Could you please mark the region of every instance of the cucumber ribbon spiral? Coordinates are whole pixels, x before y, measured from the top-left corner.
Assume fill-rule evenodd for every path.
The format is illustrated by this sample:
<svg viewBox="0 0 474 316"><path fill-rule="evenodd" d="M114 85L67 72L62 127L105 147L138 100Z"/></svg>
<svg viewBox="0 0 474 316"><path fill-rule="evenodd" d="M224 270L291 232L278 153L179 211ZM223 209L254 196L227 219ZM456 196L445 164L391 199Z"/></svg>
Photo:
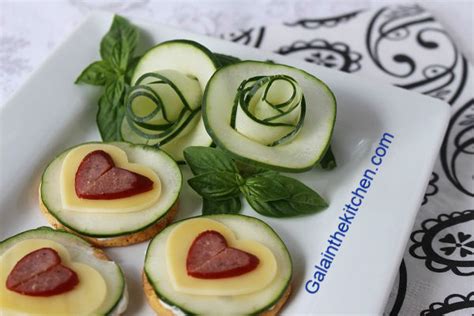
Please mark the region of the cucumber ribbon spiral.
<svg viewBox="0 0 474 316"><path fill-rule="evenodd" d="M285 75L272 75L270 76L257 76L243 81L238 88L235 99L231 120L231 127L244 136L263 145L270 146L275 146L291 141L302 127L306 110L305 100L302 89L293 77Z"/></svg>
<svg viewBox="0 0 474 316"><path fill-rule="evenodd" d="M125 117L131 129L140 136L148 140L148 144L160 146L185 135L191 131L198 121L201 107L202 91L198 80L174 70L161 70L157 72L147 73L141 76L130 90L127 97L126 106Z"/></svg>

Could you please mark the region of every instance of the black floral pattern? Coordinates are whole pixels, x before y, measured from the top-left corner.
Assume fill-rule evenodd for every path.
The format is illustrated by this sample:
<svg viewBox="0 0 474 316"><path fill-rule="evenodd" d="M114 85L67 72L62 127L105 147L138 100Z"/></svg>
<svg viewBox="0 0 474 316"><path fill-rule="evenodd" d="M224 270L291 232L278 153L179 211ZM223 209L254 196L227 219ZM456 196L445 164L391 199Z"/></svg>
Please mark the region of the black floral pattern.
<svg viewBox="0 0 474 316"><path fill-rule="evenodd" d="M448 35L432 16L420 6L410 4L363 12L359 11L326 18L306 18L277 25L282 29L294 31L287 43L278 43L277 39L274 43L285 47L271 46L274 37L267 36L274 31L271 27L259 26L238 30L221 37L234 42L254 47L263 47L306 60L311 63L349 72L358 72L362 75L374 75L382 77L395 85L447 101L453 106L453 115L441 149L441 166L431 176L423 201L423 207L417 218L424 218L412 234L408 254L400 267L399 278L395 285L396 301L391 307L390 315L412 315L415 310L422 315L444 315L455 311L460 315L474 315L474 291L459 290L473 277L474 265L472 244L474 236L473 211L456 212L451 210L442 215L438 210L450 207L463 210L471 206L462 207L463 203L473 203L474 191L474 103L472 91L472 74L467 61L458 51ZM11 36L5 33L0 42L0 76L10 79L19 77L31 71L33 60L26 58L22 52L32 46L27 36ZM152 9L152 1L144 0L130 2L111 0L98 3L92 0L68 0L76 9L83 13L95 9L103 9L129 15L135 10L146 10L150 19L161 20ZM439 289L416 293L418 305L405 298L412 294L418 284L439 273L451 277L454 289ZM194 14L184 14L181 22L173 15L176 25L194 27L203 21L197 18L203 11L188 10ZM357 45L364 40L361 35L350 39L344 37L348 26L365 28L365 49ZM208 33L215 34L222 25L223 16L210 11L209 15L215 14L213 26ZM414 272L417 265L428 268L423 275ZM243 19L241 25L247 25ZM6 89L6 83L0 89ZM297 39L301 40L288 45Z"/></svg>
<svg viewBox="0 0 474 316"><path fill-rule="evenodd" d="M360 13L365 10L358 10L356 11L345 14L332 17L322 18L307 18L298 20L294 22L285 22L284 25L291 27L301 27L307 29L313 30L322 27L332 28L337 26L341 23L349 21L356 17Z"/></svg>
<svg viewBox="0 0 474 316"><path fill-rule="evenodd" d="M441 161L443 169L447 177L457 190L471 197L474 197L474 107L474 99L471 99L458 109L451 119L445 138L441 147Z"/></svg>
<svg viewBox="0 0 474 316"><path fill-rule="evenodd" d="M474 292L471 292L465 296L458 294L452 294L446 297L443 302L437 302L430 304L428 309L424 310L419 314L422 316L440 316L455 312L456 312L456 315L474 315Z"/></svg>
<svg viewBox="0 0 474 316"><path fill-rule="evenodd" d="M413 243L409 248L409 253L415 258L424 260L427 268L434 272L444 272L451 271L455 274L461 276L470 276L474 275L474 258L473 253L474 241L471 234L474 226L474 210L468 210L461 212L453 212L449 214L441 214L437 218L425 220L420 227L423 229L414 231L411 235L411 239Z"/></svg>
<svg viewBox="0 0 474 316"><path fill-rule="evenodd" d="M471 240L472 235L463 233L464 232L458 232L457 237L453 234L449 233L444 237L438 240L443 243L452 244L445 247L439 249L444 252L447 256L453 255L455 251L459 250L460 256L463 258L469 255L473 255L474 245L474 240Z"/></svg>
<svg viewBox="0 0 474 316"><path fill-rule="evenodd" d="M284 23L284 27L277 26L278 32L283 32L281 38L291 38L295 40L275 49L274 36L267 36L263 46L267 49L321 66L376 77L400 87L446 101L451 105L454 113L440 151L440 162L432 173L422 203L422 208L418 216L421 227L417 226L411 236L407 255L400 268L398 281L395 285L386 312L391 315L413 314L415 310L423 315L440 315L459 310L461 314L470 315L467 304L472 304L473 295L463 296L456 294L448 295L443 288L417 294L417 307L405 298L431 280L432 274L444 273L443 277L448 276L453 278L459 293L465 293L466 281L474 275L474 210L439 212L450 208L463 209L472 208L474 193L474 102L468 83L472 84L472 67L457 49L450 37L434 17L421 6L414 4L403 4L366 12L353 12L336 17L318 18L306 18ZM234 37L250 46L258 39L258 27ZM365 28L365 51L358 46L363 38L359 37L360 31L351 32L352 26ZM439 303L428 304L439 294L446 298ZM426 273L419 274L418 264L424 269ZM421 312L423 304L430 307ZM271 35L273 29L269 26L267 32ZM454 189L450 191L450 183Z"/></svg>
<svg viewBox="0 0 474 316"><path fill-rule="evenodd" d="M407 288L407 270L405 262L403 259L399 268L398 279L398 284L395 298L391 309L389 313L390 316L395 316L399 314L405 299Z"/></svg>
<svg viewBox="0 0 474 316"><path fill-rule="evenodd" d="M232 32L227 35L221 34L221 38L229 40L233 42L238 43L249 46L252 46L256 48L259 48L264 38L265 34L265 26L260 26L262 27L251 28L243 30L239 30L238 32Z"/></svg>
<svg viewBox="0 0 474 316"><path fill-rule="evenodd" d="M361 54L350 49L350 48L347 44L340 42L331 43L323 39L315 39L308 42L301 40L299 40L288 46L283 46L275 52L284 55L292 55L292 57L297 57L311 63L348 72L355 72L361 69L360 60L363 58Z"/></svg>
<svg viewBox="0 0 474 316"><path fill-rule="evenodd" d="M456 101L466 82L467 74L467 61L460 54L452 41L437 21L426 11L418 5L401 5L399 6L382 8L374 16L369 25L366 37L366 45L370 57L378 68L391 77L391 81L397 86L412 90L444 100L452 104ZM436 63L431 62L436 58Z"/></svg>
<svg viewBox="0 0 474 316"><path fill-rule="evenodd" d="M305 58L305 61L317 64L317 65L321 65L329 68L333 68L337 66L336 59L335 55L331 53L328 53L325 57L322 52L318 51L314 53L309 57Z"/></svg>
<svg viewBox="0 0 474 316"><path fill-rule="evenodd" d="M422 204L423 205L427 204L429 199L429 197L433 196L437 194L439 190L437 185L438 179L439 181L439 176L436 172L432 172L432 174L429 181L427 190L426 190Z"/></svg>

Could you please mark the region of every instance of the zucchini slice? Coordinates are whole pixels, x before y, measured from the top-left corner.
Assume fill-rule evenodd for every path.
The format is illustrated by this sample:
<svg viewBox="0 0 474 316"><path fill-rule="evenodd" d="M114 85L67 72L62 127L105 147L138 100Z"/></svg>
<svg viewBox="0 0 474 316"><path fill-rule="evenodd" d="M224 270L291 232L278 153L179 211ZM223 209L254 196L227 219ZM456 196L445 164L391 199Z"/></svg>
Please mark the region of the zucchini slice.
<svg viewBox="0 0 474 316"><path fill-rule="evenodd" d="M310 169L322 159L329 147L336 117L336 101L332 92L321 80L302 70L284 65L255 61L244 61L225 66L217 71L210 80L205 90L203 104L203 114L205 126L209 134L217 145L238 159L257 165L288 172L300 172Z"/></svg>
<svg viewBox="0 0 474 316"><path fill-rule="evenodd" d="M41 198L42 202L49 212L53 216L64 226L87 237L100 237L104 238L125 235L143 230L156 222L166 215L177 201L182 185L182 176L178 165L168 154L154 147L142 145L136 145L120 142L108 143L126 151L129 162L143 164L152 169L158 176L162 184L162 191L157 203L143 210L130 213L113 213L77 212L63 209L61 197L60 176L63 161L67 154L72 148L68 149L53 160L44 171L41 181Z"/></svg>
<svg viewBox="0 0 474 316"><path fill-rule="evenodd" d="M0 242L0 257L12 247L19 242L31 239L44 239L56 242L64 246L69 252L72 261L87 264L99 272L106 282L107 290L106 298L95 314L100 315L114 314L118 315L124 312L128 301L128 296L124 276L120 268L115 262L107 260L102 256L97 254L98 250L82 239L68 232L58 230L54 230L48 227L40 227L36 229L25 231ZM83 304L88 302L77 302L77 304Z"/></svg>
<svg viewBox="0 0 474 316"><path fill-rule="evenodd" d="M238 315L257 314L271 309L283 298L290 285L292 274L292 264L290 255L284 243L272 228L262 221L252 217L232 214L234 215L214 215L197 217L212 219L225 225L233 231L237 239L257 241L270 249L275 257L278 269L276 275L269 285L263 289L253 293L231 296L213 296L186 294L175 290L168 274L167 262L165 254L168 236L180 222L175 223L158 234L150 243L147 250L144 266L144 272L146 279L151 285L156 296L165 308L170 309L176 314L221 315Z"/></svg>
<svg viewBox="0 0 474 316"><path fill-rule="evenodd" d="M139 144L153 145L159 147L168 153L177 161L184 162L183 149L189 146L209 146L212 142L205 129L201 116L201 108L202 96L209 79L221 63L215 55L199 43L187 40L174 40L161 43L149 50L140 60L132 76L132 87L128 93L125 103L126 110L121 129L122 138L126 141Z"/></svg>

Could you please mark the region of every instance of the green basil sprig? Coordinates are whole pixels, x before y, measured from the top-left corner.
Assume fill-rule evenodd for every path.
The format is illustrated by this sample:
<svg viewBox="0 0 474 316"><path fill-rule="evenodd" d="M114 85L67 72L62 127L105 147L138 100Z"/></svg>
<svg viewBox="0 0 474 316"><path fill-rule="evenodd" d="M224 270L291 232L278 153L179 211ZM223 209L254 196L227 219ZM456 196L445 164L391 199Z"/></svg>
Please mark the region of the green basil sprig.
<svg viewBox="0 0 474 316"><path fill-rule="evenodd" d="M129 87L131 75L138 61L139 57L132 57L138 40L138 30L124 18L116 15L109 30L103 38L100 44L100 55L102 60L94 62L84 69L75 81L76 85L80 83L99 86L104 86L104 93L100 98L98 104L99 108L96 119L101 136L104 141L116 141L121 140L120 127L124 113L124 98Z"/></svg>
<svg viewBox="0 0 474 316"><path fill-rule="evenodd" d="M241 209L241 203L240 196L243 195L253 209L264 216L279 217L287 217L317 212L327 207L327 202L316 192L296 179L259 167L255 167L239 161L235 161L218 148L200 147L188 147L184 152L185 159L195 176L188 180L189 185L203 198L203 205L202 214L209 214L238 213Z"/></svg>

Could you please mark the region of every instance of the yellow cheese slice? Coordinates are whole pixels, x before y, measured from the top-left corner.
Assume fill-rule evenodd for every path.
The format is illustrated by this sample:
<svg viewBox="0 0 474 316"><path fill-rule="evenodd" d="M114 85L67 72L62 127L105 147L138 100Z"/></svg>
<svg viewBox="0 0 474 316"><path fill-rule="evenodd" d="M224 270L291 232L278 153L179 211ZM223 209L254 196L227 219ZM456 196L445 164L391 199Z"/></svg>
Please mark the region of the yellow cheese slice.
<svg viewBox="0 0 474 316"><path fill-rule="evenodd" d="M108 144L87 144L71 149L64 159L60 177L61 198L62 205L65 210L84 212L130 212L139 211L147 208L156 203L160 196L161 190L161 185L160 180L157 174L147 166L128 162L127 154L121 149L115 146ZM153 181L153 189L149 191L129 197L110 200L100 200L82 199L78 197L75 191L75 176L79 166L86 155L95 150L103 150L111 156L116 166L125 169L138 173L147 177Z"/></svg>
<svg viewBox="0 0 474 316"><path fill-rule="evenodd" d="M14 246L6 251L0 258L0 314L5 316L10 315L26 314L43 315L91 315L103 302L107 293L107 288L106 283L100 273L93 268L85 264L71 261L69 253L67 249L59 243L45 239L30 239L19 242ZM48 297L35 297L23 295L12 291L6 288L6 281L9 274L15 265L21 258L35 250L39 249L44 247L49 247L57 251L62 260L62 264L76 272L79 278L79 284L74 287L71 291L64 293Z"/></svg>
<svg viewBox="0 0 474 316"><path fill-rule="evenodd" d="M210 219L202 218L195 218L183 222L177 225L169 235L166 245L166 259L167 267L171 282L176 291L188 294L220 296L232 296L252 293L261 290L271 283L277 272L277 262L272 252L265 246L255 241L249 240L237 240L233 232L228 227L221 223ZM193 242L198 235L206 230L213 230L218 232L224 236L229 246L248 252L258 257L260 261L257 268L248 273L238 276L219 279L201 279L189 276L186 269L186 261L189 250Z"/></svg>

